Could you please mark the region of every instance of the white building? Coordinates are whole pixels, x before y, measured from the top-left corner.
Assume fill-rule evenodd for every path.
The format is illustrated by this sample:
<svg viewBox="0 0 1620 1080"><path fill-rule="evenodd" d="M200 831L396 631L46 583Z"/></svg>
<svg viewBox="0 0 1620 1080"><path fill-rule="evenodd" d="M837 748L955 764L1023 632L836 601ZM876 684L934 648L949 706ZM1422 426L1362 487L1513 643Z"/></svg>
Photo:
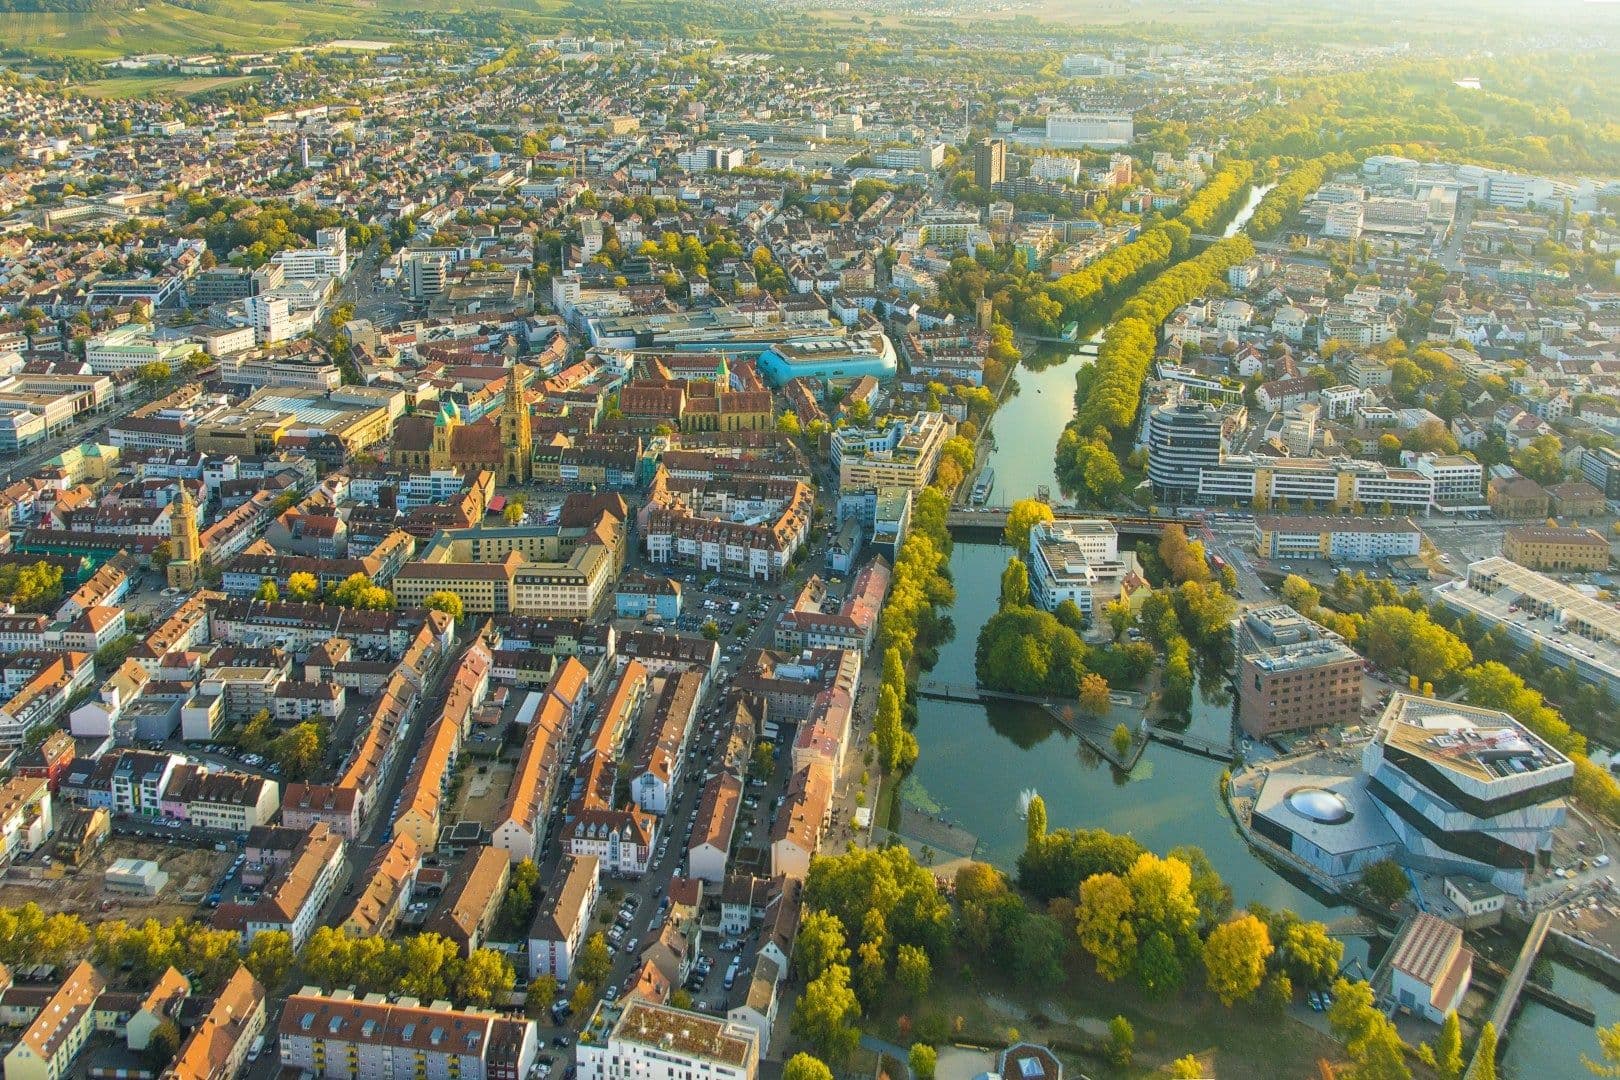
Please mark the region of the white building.
<svg viewBox="0 0 1620 1080"><path fill-rule="evenodd" d="M1134 138L1134 124L1132 115L1128 113L1096 112L1051 113L1046 120L1046 140L1048 145L1056 147L1109 147L1128 145Z"/></svg>
<svg viewBox="0 0 1620 1080"><path fill-rule="evenodd" d="M758 1033L749 1025L633 998L617 1005L601 1003L586 1028L592 1038L581 1038L575 1051L579 1080L692 1080L753 1080L757 1076L760 1051Z"/></svg>
<svg viewBox="0 0 1620 1080"><path fill-rule="evenodd" d="M1098 608L1118 597L1131 579L1138 576L1135 552L1119 552L1117 532L1112 524L1102 519L1037 523L1031 530L1029 547L1030 585L1032 597L1037 605L1050 612L1066 600L1072 600L1084 615L1091 616Z"/></svg>
<svg viewBox="0 0 1620 1080"><path fill-rule="evenodd" d="M293 335L289 301L285 297L253 296L243 301L259 344L271 344L285 340Z"/></svg>
<svg viewBox="0 0 1620 1080"><path fill-rule="evenodd" d="M1255 520L1255 543L1257 554L1268 559L1315 559L1362 562L1371 562L1417 555L1421 550L1422 531L1408 518L1288 516L1262 515Z"/></svg>
<svg viewBox="0 0 1620 1080"><path fill-rule="evenodd" d="M1474 615L1485 627L1502 627L1515 647L1523 651L1537 646L1545 661L1577 671L1584 680L1607 688L1611 695L1620 694L1620 611L1565 584L1497 555L1468 565L1466 577L1435 588L1434 597L1458 613Z"/></svg>
<svg viewBox="0 0 1620 1080"><path fill-rule="evenodd" d="M348 271L348 262L345 231L342 227L317 230L315 247L283 250L272 256L272 262L283 267L285 280L307 280L326 276L341 277Z"/></svg>
<svg viewBox="0 0 1620 1080"><path fill-rule="evenodd" d="M1404 926L1392 947L1390 964L1391 978L1390 994L1398 1004L1434 1023L1442 1023L1447 1013L1457 1011L1471 982L1473 953L1463 945L1463 934L1459 928L1432 914L1420 912Z"/></svg>

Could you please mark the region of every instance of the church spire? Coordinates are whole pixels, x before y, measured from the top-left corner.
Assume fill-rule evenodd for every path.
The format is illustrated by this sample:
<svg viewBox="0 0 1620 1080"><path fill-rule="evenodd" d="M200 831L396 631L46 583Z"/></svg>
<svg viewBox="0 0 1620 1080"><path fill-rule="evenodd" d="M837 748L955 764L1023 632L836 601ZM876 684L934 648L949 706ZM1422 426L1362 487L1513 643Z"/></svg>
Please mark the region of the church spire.
<svg viewBox="0 0 1620 1080"><path fill-rule="evenodd" d="M503 454L503 473L506 483L515 485L528 483L532 476L532 426L526 390L527 370L520 364L514 364L509 376L501 423Z"/></svg>
<svg viewBox="0 0 1620 1080"><path fill-rule="evenodd" d="M171 558L166 571L167 580L171 587L188 591L194 589L200 581L202 551L199 532L197 507L186 484L181 481L179 498L172 504L170 514L170 536Z"/></svg>

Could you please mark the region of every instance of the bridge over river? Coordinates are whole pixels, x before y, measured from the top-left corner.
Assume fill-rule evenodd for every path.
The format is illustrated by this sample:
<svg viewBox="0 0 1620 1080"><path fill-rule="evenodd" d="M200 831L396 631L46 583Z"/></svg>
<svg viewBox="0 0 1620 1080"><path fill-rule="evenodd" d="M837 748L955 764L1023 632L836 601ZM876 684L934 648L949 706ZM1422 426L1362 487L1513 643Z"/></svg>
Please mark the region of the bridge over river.
<svg viewBox="0 0 1620 1080"><path fill-rule="evenodd" d="M1005 702L1030 705L1044 709L1062 724L1116 763L1133 765L1141 746L1134 748L1128 762L1117 762L1111 743L1115 720L1110 717L1093 717L1082 714L1073 700L995 690L933 678L923 678L918 681L917 693L920 697L959 702ZM1222 762L1231 762L1234 757L1234 747L1230 737L1223 741L1150 724L1144 728L1136 724L1138 741L1153 741ZM1116 695L1115 705L1142 704L1132 700L1141 695Z"/></svg>

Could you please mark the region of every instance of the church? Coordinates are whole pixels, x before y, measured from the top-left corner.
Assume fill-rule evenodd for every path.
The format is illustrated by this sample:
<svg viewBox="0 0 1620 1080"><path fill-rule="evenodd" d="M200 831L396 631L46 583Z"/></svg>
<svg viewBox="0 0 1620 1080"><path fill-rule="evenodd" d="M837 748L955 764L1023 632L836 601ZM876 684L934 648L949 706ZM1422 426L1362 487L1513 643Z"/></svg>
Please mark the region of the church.
<svg viewBox="0 0 1620 1080"><path fill-rule="evenodd" d="M403 468L441 470L455 468L467 476L486 469L503 485L523 485L532 481L533 437L527 393L528 372L520 364L509 373L501 411L473 422L466 422L455 402L441 402L434 417L413 416L396 424L392 464Z"/></svg>

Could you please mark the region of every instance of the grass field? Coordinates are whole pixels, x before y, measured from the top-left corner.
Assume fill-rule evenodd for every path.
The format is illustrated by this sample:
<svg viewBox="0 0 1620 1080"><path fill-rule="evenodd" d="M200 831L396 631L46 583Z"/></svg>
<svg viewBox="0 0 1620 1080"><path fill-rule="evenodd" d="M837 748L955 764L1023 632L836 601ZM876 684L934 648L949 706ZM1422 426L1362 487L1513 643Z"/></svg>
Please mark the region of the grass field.
<svg viewBox="0 0 1620 1080"><path fill-rule="evenodd" d="M141 97L189 97L210 91L253 81L257 76L150 76L132 75L104 79L76 85L74 89L88 96L99 99L120 100Z"/></svg>

